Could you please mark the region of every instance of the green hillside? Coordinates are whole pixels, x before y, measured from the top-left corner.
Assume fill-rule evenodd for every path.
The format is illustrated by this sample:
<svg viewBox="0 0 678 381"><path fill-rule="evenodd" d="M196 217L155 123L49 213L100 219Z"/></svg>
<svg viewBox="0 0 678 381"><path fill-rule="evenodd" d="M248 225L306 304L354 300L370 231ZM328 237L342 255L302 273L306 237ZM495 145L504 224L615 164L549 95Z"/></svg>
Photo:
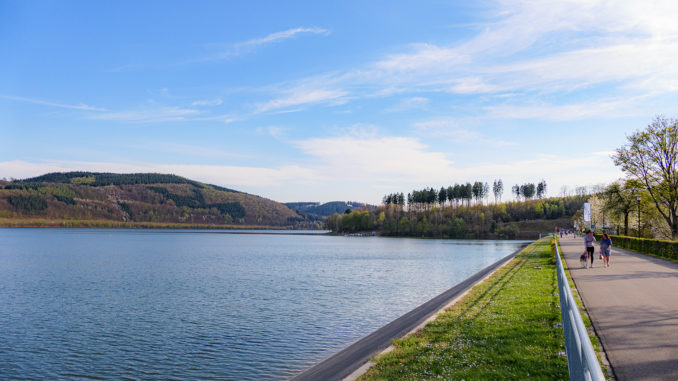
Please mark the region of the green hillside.
<svg viewBox="0 0 678 381"><path fill-rule="evenodd" d="M81 172L52 173L32 178L0 183L0 218L13 221L4 225L21 225L20 220L57 220L104 221L133 223L181 224L196 226L228 226L311 227L315 225L285 205L271 200L230 189L202 183L174 175L148 173L124 174Z"/></svg>
<svg viewBox="0 0 678 381"><path fill-rule="evenodd" d="M478 203L474 205L453 204L445 206L434 202L409 204L407 208L400 204L385 204L371 211L359 210L330 216L326 221L326 228L336 233L377 232L381 235L420 237L481 239L535 239L542 233L553 232L555 227L567 228L572 226L573 216L579 213L589 196L571 196L488 204Z"/></svg>
<svg viewBox="0 0 678 381"><path fill-rule="evenodd" d="M313 219L321 220L336 213L342 214L347 210L360 210L365 209L374 210L377 206L358 202L333 201L321 204L316 202L294 202L286 203L284 204L301 214Z"/></svg>

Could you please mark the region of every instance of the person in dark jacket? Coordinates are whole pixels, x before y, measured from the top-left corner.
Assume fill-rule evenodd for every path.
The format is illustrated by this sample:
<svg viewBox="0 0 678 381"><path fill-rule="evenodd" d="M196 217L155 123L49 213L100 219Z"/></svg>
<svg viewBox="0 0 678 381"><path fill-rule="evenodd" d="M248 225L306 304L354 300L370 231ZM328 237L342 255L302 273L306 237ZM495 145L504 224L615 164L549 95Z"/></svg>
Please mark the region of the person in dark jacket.
<svg viewBox="0 0 678 381"><path fill-rule="evenodd" d="M593 231L589 230L586 235L584 239L585 243L586 251L590 260L590 265L591 269L593 267L594 251L595 251L594 244L596 240L594 236ZM587 268L589 267L588 265Z"/></svg>

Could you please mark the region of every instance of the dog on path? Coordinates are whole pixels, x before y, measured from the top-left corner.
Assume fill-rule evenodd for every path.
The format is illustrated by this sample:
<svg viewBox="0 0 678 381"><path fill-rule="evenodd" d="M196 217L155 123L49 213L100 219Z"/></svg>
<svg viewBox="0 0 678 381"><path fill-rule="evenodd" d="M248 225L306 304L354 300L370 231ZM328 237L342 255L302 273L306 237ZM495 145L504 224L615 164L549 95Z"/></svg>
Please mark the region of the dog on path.
<svg viewBox="0 0 678 381"><path fill-rule="evenodd" d="M580 261L582 268L586 267L587 265L587 259L588 261L587 254L589 253L585 252L580 256Z"/></svg>

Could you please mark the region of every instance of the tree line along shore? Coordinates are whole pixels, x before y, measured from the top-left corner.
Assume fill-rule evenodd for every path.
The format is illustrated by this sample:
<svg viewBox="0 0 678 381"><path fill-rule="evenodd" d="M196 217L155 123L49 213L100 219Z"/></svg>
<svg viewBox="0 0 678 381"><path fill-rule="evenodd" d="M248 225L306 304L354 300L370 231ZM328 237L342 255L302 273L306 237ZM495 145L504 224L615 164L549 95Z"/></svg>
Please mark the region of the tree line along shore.
<svg viewBox="0 0 678 381"><path fill-rule="evenodd" d="M514 239L519 238L534 239L541 233L552 231L554 226L572 227L573 216L579 212L590 195L574 196L483 204L479 203L472 204L463 202L447 204L434 200L423 202L412 201L406 205L401 203L386 203L373 210L348 211L343 214L334 214L327 219L325 227L335 233L349 233L372 230L387 236L494 239Z"/></svg>

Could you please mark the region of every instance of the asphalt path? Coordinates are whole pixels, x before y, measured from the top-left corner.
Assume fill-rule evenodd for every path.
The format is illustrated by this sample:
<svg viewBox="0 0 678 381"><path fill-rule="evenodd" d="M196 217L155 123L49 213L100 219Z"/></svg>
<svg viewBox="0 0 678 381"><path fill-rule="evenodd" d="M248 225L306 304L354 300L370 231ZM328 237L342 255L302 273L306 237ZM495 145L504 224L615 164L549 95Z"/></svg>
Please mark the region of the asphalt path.
<svg viewBox="0 0 678 381"><path fill-rule="evenodd" d="M560 245L574 282L618 380L678 380L678 264L613 247L609 268L604 268L599 256L599 247L596 243L593 268L586 269L581 266L579 257L585 251L583 238L560 238Z"/></svg>
<svg viewBox="0 0 678 381"><path fill-rule="evenodd" d="M511 259L525 247L523 247L487 267L448 290L351 345L293 378L294 381L340 380L348 376L363 365L368 362L370 358L389 347L393 339L401 338L464 292L468 290L479 281Z"/></svg>

